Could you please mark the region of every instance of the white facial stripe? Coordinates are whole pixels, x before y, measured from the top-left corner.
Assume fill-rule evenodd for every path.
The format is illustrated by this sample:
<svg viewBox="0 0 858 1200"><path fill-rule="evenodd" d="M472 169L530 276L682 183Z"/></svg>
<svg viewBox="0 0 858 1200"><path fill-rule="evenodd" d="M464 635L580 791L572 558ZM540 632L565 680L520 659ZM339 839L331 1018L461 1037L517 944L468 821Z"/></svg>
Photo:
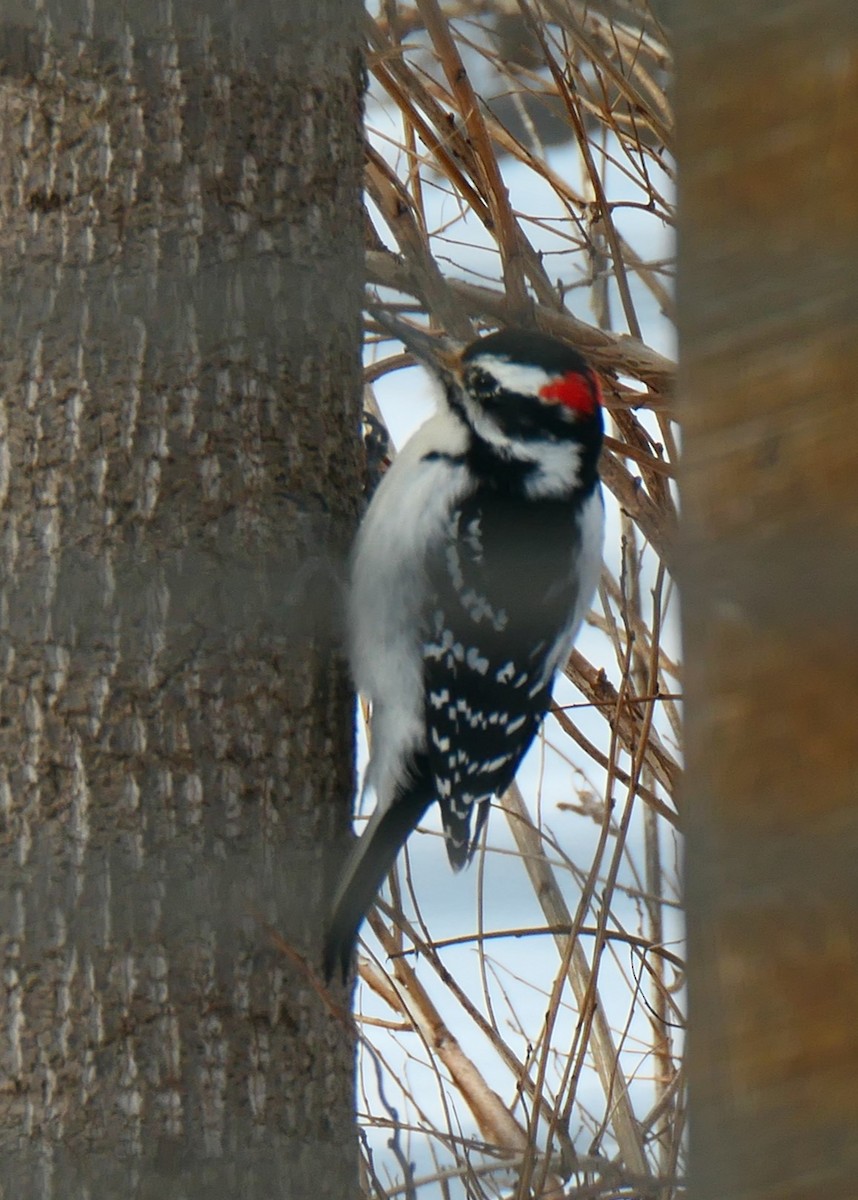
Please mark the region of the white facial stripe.
<svg viewBox="0 0 858 1200"><path fill-rule="evenodd" d="M463 397L464 405L470 423L475 432L485 441L494 446L503 453L504 449L511 454L511 444L510 440L497 425L494 421L488 418L480 405L475 403L466 392Z"/></svg>
<svg viewBox="0 0 858 1200"><path fill-rule="evenodd" d="M537 366L508 362L491 355L481 355L472 360L473 364L495 378L502 389L522 395L537 396L542 388L556 378Z"/></svg>
<svg viewBox="0 0 858 1200"><path fill-rule="evenodd" d="M538 464L539 468L526 485L529 496L543 498L566 493L571 485L578 480L581 452L580 446L570 440L562 440L555 443L541 442L530 444L509 438L483 411L480 406L472 402L466 395L464 401L468 417L476 433L495 448L500 457Z"/></svg>
<svg viewBox="0 0 858 1200"><path fill-rule="evenodd" d="M545 444L540 447L539 455L533 459L538 463L539 468L525 485L529 496L536 498L547 498L553 495L567 494L570 486L579 480L581 449L577 444L570 442L559 442L553 445Z"/></svg>

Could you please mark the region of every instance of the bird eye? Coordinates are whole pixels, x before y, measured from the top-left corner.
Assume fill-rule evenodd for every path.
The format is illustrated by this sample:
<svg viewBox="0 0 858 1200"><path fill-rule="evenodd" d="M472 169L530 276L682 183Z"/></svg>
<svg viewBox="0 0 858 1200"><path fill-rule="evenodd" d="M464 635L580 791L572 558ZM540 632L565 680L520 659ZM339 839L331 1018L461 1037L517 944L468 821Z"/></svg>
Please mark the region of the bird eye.
<svg viewBox="0 0 858 1200"><path fill-rule="evenodd" d="M489 396L497 391L497 382L493 376L479 367L469 367L465 373L464 380L466 387L474 394L478 396Z"/></svg>

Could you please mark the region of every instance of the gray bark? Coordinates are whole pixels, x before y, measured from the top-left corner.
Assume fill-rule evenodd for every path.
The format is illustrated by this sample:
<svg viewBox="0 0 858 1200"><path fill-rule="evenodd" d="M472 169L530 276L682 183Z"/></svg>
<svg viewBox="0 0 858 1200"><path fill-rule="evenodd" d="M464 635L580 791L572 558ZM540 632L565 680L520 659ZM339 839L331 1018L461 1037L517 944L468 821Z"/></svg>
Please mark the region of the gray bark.
<svg viewBox="0 0 858 1200"><path fill-rule="evenodd" d="M295 1197L354 1194L358 1161L351 1119L352 1035L333 1017L270 931L317 963L324 898L349 823L353 709L338 642L338 568L354 522L359 484L361 68L356 1L272 5L189 0L175 6L48 3L5 7L0 32L0 751L0 1195L7 1197Z"/></svg>

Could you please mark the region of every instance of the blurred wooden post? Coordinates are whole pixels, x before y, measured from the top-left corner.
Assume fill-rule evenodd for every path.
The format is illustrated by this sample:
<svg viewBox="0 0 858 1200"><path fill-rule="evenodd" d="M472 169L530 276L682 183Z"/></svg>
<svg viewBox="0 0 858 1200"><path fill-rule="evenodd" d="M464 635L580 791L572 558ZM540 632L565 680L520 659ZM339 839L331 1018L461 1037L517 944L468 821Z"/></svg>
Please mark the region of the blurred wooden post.
<svg viewBox="0 0 858 1200"><path fill-rule="evenodd" d="M681 181L679 293L682 409L685 422L683 581L688 710L688 895L691 974L691 1193L696 1200L855 1198L858 1178L858 12L854 0L770 0L765 4L687 0L676 7Z"/></svg>

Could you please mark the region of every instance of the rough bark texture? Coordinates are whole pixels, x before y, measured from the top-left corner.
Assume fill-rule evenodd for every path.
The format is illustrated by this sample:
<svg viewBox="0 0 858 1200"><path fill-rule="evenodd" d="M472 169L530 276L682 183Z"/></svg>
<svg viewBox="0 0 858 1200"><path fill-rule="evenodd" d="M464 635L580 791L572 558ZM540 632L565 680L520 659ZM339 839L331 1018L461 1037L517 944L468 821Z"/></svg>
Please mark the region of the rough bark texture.
<svg viewBox="0 0 858 1200"><path fill-rule="evenodd" d="M687 458L684 479L684 611L688 706L687 861L691 1003L690 1081L693 1194L696 1200L837 1200L854 1197L858 1172L858 725L858 419L855 402L858 367L858 11L852 0L710 4L702 0L677 9L681 186L680 295L681 382Z"/></svg>
<svg viewBox="0 0 858 1200"><path fill-rule="evenodd" d="M274 3L47 3L5 6L0 27L0 735L0 1195L7 1197L346 1197L356 1190L356 1151L351 1121L351 1040L266 932L266 922L315 961L336 844L345 837L351 791L352 706L337 641L337 562L351 534L358 492L361 114L357 0Z"/></svg>

